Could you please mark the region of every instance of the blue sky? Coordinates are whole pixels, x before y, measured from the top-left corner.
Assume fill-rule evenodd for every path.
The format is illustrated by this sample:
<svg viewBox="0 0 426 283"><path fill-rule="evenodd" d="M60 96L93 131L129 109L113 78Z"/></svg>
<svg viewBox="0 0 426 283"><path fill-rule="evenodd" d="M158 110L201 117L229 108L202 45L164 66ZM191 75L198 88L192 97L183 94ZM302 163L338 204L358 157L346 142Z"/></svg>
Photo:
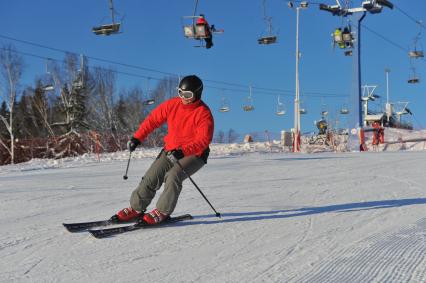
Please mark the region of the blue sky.
<svg viewBox="0 0 426 283"><path fill-rule="evenodd" d="M257 44L257 39L267 30L263 19L262 0L199 0L198 12L205 14L209 23L225 30L223 34L214 36L214 47L209 50L193 47L197 42L183 37L182 16L192 15L195 2L187 0L169 1L114 0L114 4L118 14L118 21L124 16L123 33L107 37L93 35L91 27L110 22L107 0L46 1L0 0L0 44L13 43L19 51L57 59L63 59L63 53L7 39L8 37L104 59L174 74L196 74L205 81L204 99L211 108L216 121L216 130L233 128L242 134L249 132L266 130L277 133L282 130L289 130L293 125L293 111L295 80L295 11L287 8L287 1L277 0L266 0L268 15L272 17L273 25L278 34L278 44L265 46ZM390 10L385 8L381 14L368 14L363 22L362 45L362 84L378 85L377 92L385 102L386 92L385 67L390 68L390 97L392 101L410 101L409 107L414 114L413 124L417 129L426 126L426 90L424 82L414 85L407 84L410 62L406 53L419 29L409 17L426 20L426 0L393 0L398 9ZM349 97L352 85L352 58L344 56L340 50L332 48L330 35L335 28L347 24L347 20L319 10L318 5L311 3L310 7L300 12L300 77L301 97L308 111L308 115L302 115L301 126L302 132L315 131L314 120L319 120L322 109L327 109L335 121L337 116L343 124L345 118L338 115L341 105L350 101ZM90 60L91 65L111 66L117 71L138 74L141 78L118 75L118 86L129 88L138 85L146 88L146 77L161 78L163 74ZM39 58L24 56L26 66L22 84L31 84L36 76L45 73L45 61ZM254 87L252 95L255 111L245 113L242 108L249 93L249 84ZM279 92L264 89L281 89L280 100L286 105L287 113L283 116L275 115ZM232 110L227 113L219 112L223 92ZM426 78L425 61L420 59L416 62L416 72ZM334 4L335 0L325 0L321 3ZM359 6L362 1L352 0L354 6ZM156 81L151 80L151 89Z"/></svg>

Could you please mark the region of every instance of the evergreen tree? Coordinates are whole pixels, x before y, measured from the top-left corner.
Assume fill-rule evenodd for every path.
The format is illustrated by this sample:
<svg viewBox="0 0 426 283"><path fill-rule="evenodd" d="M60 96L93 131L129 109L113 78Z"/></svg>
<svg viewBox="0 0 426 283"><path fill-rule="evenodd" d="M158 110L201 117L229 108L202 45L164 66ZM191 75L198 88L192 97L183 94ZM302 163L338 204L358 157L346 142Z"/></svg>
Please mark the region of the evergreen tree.
<svg viewBox="0 0 426 283"><path fill-rule="evenodd" d="M5 101L3 101L0 107L0 117L4 117L7 120L9 120L9 117L10 113L8 109L7 104ZM5 139L8 139L9 133L4 123L0 123L0 140L1 138Z"/></svg>

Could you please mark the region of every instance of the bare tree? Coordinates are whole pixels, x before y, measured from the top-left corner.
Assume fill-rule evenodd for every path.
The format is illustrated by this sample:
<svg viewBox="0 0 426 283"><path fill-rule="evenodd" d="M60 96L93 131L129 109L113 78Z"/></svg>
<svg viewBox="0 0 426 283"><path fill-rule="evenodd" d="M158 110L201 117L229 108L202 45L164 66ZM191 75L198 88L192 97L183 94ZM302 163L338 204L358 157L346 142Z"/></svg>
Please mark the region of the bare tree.
<svg viewBox="0 0 426 283"><path fill-rule="evenodd" d="M50 109L46 95L46 93L40 81L37 81L36 86L36 87L33 92L31 104L32 109L34 112L34 116L37 118L34 120L38 120L43 123L44 127L48 132L50 136L54 136L54 133L49 120Z"/></svg>
<svg viewBox="0 0 426 283"><path fill-rule="evenodd" d="M111 136L111 142L115 148L121 148L118 130L120 126L116 111L115 103L116 83L116 76L113 70L99 67L95 67L93 74L94 85L90 93L87 103L88 115L87 119L91 128L97 131Z"/></svg>
<svg viewBox="0 0 426 283"><path fill-rule="evenodd" d="M219 130L216 135L215 140L216 143L224 143L225 139L225 135L224 131L220 130Z"/></svg>
<svg viewBox="0 0 426 283"><path fill-rule="evenodd" d="M0 94L6 102L9 112L9 119L1 115L0 114L0 119L5 126L8 132L10 140L10 144L8 146L0 137L0 143L9 153L11 157L11 163L14 164L14 131L13 127L14 115L14 107L17 95L17 90L22 73L23 67L23 60L21 56L16 52L15 48L11 45L4 45L0 50L1 83Z"/></svg>
<svg viewBox="0 0 426 283"><path fill-rule="evenodd" d="M233 129L229 129L228 134L228 143L232 143L236 142L239 136L237 132Z"/></svg>
<svg viewBox="0 0 426 283"><path fill-rule="evenodd" d="M179 82L177 77L166 77L159 81L155 89L150 95L152 100L153 98L157 105L163 102L168 99L177 95L177 87ZM164 124L163 126L157 129L150 134L147 139L148 144L152 146L163 146L163 138L167 132L167 128Z"/></svg>

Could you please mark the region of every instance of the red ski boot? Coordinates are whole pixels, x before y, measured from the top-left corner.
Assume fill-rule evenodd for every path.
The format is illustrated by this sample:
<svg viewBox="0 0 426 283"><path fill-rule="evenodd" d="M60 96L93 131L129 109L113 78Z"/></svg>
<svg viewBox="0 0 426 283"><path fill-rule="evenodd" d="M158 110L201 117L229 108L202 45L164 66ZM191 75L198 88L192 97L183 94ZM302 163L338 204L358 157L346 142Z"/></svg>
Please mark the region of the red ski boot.
<svg viewBox="0 0 426 283"><path fill-rule="evenodd" d="M116 215L119 222L129 222L127 221L135 220L142 215L141 213L135 210L131 207L130 207L122 209L123 210L118 211Z"/></svg>
<svg viewBox="0 0 426 283"><path fill-rule="evenodd" d="M169 217L167 216L169 215L160 212L158 209L155 209L150 212L145 214L143 217L143 221L148 224L151 225L155 225L160 223Z"/></svg>

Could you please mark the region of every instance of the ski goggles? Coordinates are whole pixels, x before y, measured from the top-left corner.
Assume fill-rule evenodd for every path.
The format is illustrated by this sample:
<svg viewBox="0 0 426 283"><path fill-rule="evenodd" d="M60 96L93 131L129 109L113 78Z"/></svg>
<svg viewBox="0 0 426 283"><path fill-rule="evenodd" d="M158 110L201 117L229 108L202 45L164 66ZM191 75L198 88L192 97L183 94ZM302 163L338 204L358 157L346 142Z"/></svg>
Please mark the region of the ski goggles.
<svg viewBox="0 0 426 283"><path fill-rule="evenodd" d="M183 99L192 99L194 97L194 93L192 91L186 90L182 90L181 88L177 88L178 94L179 97Z"/></svg>

